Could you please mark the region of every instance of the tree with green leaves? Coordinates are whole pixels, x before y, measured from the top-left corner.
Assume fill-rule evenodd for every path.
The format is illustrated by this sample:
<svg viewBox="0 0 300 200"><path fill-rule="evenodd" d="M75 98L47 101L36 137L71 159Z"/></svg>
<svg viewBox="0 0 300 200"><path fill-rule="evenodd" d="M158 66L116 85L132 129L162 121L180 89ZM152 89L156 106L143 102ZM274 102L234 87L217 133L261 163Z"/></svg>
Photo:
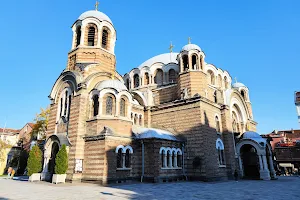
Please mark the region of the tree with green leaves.
<svg viewBox="0 0 300 200"><path fill-rule="evenodd" d="M58 152L55 159L55 173L58 174L66 174L66 172L68 168L68 157L65 143Z"/></svg>
<svg viewBox="0 0 300 200"><path fill-rule="evenodd" d="M30 177L33 173L37 173L41 172L42 168L42 153L39 147L35 145L32 149L29 154L29 159L28 157L27 166L28 174Z"/></svg>
<svg viewBox="0 0 300 200"><path fill-rule="evenodd" d="M47 128L50 114L50 107L48 107L45 109L41 108L41 112L38 114L36 116L34 120L35 125L34 126L31 132L31 138L35 140L39 134L44 138L41 139L45 139L46 135Z"/></svg>
<svg viewBox="0 0 300 200"><path fill-rule="evenodd" d="M6 143L1 140L0 141L0 162L1 164L4 160L5 162L6 156L6 152L7 154L6 149L11 148L11 145L10 145Z"/></svg>

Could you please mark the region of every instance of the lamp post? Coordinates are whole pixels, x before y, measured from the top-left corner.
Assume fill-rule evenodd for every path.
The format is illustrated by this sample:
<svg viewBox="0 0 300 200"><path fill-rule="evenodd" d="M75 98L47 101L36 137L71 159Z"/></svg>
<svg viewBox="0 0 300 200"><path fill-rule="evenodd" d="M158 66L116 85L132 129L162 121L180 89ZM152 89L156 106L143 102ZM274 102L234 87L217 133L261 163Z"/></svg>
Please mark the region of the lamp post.
<svg viewBox="0 0 300 200"><path fill-rule="evenodd" d="M300 123L300 91L296 91L295 94L295 103L297 111L299 125Z"/></svg>

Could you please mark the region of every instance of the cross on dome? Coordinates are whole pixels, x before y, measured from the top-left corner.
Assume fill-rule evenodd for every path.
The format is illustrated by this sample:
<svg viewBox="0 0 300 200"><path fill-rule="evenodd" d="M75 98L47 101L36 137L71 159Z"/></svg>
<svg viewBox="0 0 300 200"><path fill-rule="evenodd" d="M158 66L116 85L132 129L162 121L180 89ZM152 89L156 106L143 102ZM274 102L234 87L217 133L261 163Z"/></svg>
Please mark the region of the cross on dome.
<svg viewBox="0 0 300 200"><path fill-rule="evenodd" d="M169 49L170 51L171 54L173 51L174 46L173 45L171 41Z"/></svg>
<svg viewBox="0 0 300 200"><path fill-rule="evenodd" d="M97 1L96 0L95 9L97 12L98 10L99 2Z"/></svg>
<svg viewBox="0 0 300 200"><path fill-rule="evenodd" d="M188 37L188 44L191 44L191 37Z"/></svg>

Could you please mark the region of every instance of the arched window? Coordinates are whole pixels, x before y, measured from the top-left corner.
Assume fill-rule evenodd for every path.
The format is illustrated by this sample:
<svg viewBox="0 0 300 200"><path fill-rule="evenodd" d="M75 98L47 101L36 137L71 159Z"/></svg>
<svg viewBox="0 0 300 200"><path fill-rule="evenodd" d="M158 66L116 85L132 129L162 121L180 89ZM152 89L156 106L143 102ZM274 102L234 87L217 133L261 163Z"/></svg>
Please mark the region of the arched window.
<svg viewBox="0 0 300 200"><path fill-rule="evenodd" d="M113 98L111 96L107 96L106 101L106 115L112 115L113 113Z"/></svg>
<svg viewBox="0 0 300 200"><path fill-rule="evenodd" d="M215 117L216 129L217 133L220 133L221 132L220 127L220 122L218 117L217 116Z"/></svg>
<svg viewBox="0 0 300 200"><path fill-rule="evenodd" d="M170 69L169 72L169 83L175 83L176 81L176 73L174 69Z"/></svg>
<svg viewBox="0 0 300 200"><path fill-rule="evenodd" d="M139 115L135 114L134 119L134 124L137 125L138 121L138 116Z"/></svg>
<svg viewBox="0 0 300 200"><path fill-rule="evenodd" d="M126 81L126 85L127 89L130 89L130 83L128 78Z"/></svg>
<svg viewBox="0 0 300 200"><path fill-rule="evenodd" d="M163 71L161 69L157 69L156 74L154 78L154 83L159 84L157 85L162 85L163 83Z"/></svg>
<svg viewBox="0 0 300 200"><path fill-rule="evenodd" d="M185 54L182 58L183 62L183 70L186 71L189 69L188 58L187 54L186 56Z"/></svg>
<svg viewBox="0 0 300 200"><path fill-rule="evenodd" d="M95 28L93 27L89 27L88 34L88 46L94 46L95 44Z"/></svg>
<svg viewBox="0 0 300 200"><path fill-rule="evenodd" d="M216 147L218 154L218 159L219 165L225 165L224 150L224 145L221 139L219 137L216 142Z"/></svg>
<svg viewBox="0 0 300 200"><path fill-rule="evenodd" d="M149 75L146 71L144 78L145 76L144 80L144 84L147 85L149 84Z"/></svg>
<svg viewBox="0 0 300 200"><path fill-rule="evenodd" d="M171 167L171 161L170 163L171 159L170 155L171 157L171 153L168 149L167 154L167 160L166 167Z"/></svg>
<svg viewBox="0 0 300 200"><path fill-rule="evenodd" d="M68 95L68 91L66 89L65 94L65 99L64 104L65 102L64 107L64 116L68 115L67 114L68 98L67 100Z"/></svg>
<svg viewBox="0 0 300 200"><path fill-rule="evenodd" d="M120 103L120 116L121 116L125 117L126 115L126 102L124 98L121 98Z"/></svg>
<svg viewBox="0 0 300 200"><path fill-rule="evenodd" d="M116 149L117 157L117 168L122 169L130 168L131 164L131 155L133 152L133 150L131 146L128 146L124 147L123 145L119 145Z"/></svg>
<svg viewBox="0 0 300 200"><path fill-rule="evenodd" d="M244 99L245 101L246 99L246 94L244 90L241 90L241 94Z"/></svg>
<svg viewBox="0 0 300 200"><path fill-rule="evenodd" d="M134 88L140 87L139 86L139 75L137 74L135 74L133 80L134 78Z"/></svg>
<svg viewBox="0 0 300 200"><path fill-rule="evenodd" d="M120 148L119 150L118 148L117 157L117 168L122 168L123 167L122 164L123 166L122 160L122 156L123 158L122 153L122 148Z"/></svg>
<svg viewBox="0 0 300 200"><path fill-rule="evenodd" d="M217 103L217 91L214 91L214 102Z"/></svg>
<svg viewBox="0 0 300 200"><path fill-rule="evenodd" d="M214 73L210 70L208 70L209 79L209 83L212 85L215 85L215 78Z"/></svg>
<svg viewBox="0 0 300 200"><path fill-rule="evenodd" d="M233 119L232 125L233 129L233 133L234 131L236 133L238 130L237 126L237 122L234 120Z"/></svg>
<svg viewBox="0 0 300 200"><path fill-rule="evenodd" d="M220 74L218 76L218 86L221 87L222 87L222 78Z"/></svg>
<svg viewBox="0 0 300 200"><path fill-rule="evenodd" d="M142 115L140 115L139 118L139 125L142 126Z"/></svg>
<svg viewBox="0 0 300 200"><path fill-rule="evenodd" d="M61 98L60 101L60 116L59 114L60 118L62 116L63 102L63 98Z"/></svg>
<svg viewBox="0 0 300 200"><path fill-rule="evenodd" d="M166 167L165 158L165 150L162 150L161 155L161 165L162 163L161 167L163 168Z"/></svg>
<svg viewBox="0 0 300 200"><path fill-rule="evenodd" d="M108 47L108 31L107 30L103 30L102 35L102 48L107 49Z"/></svg>
<svg viewBox="0 0 300 200"><path fill-rule="evenodd" d="M81 26L78 26L76 30L76 47L80 45L81 35Z"/></svg>
<svg viewBox="0 0 300 200"><path fill-rule="evenodd" d="M94 117L98 115L99 109L99 96L98 95L94 95L92 99L93 101L93 115Z"/></svg>
<svg viewBox="0 0 300 200"><path fill-rule="evenodd" d="M130 150L128 149L126 150L125 159L125 168L130 168L131 164L131 159Z"/></svg>
<svg viewBox="0 0 300 200"><path fill-rule="evenodd" d="M198 69L197 64L197 57L198 56L194 55L192 57L192 67L194 70Z"/></svg>
<svg viewBox="0 0 300 200"><path fill-rule="evenodd" d="M177 167L182 167L182 155L181 151L179 152L178 150L177 155Z"/></svg>
<svg viewBox="0 0 300 200"><path fill-rule="evenodd" d="M226 75L224 78L224 85L225 89L228 89L228 81Z"/></svg>
<svg viewBox="0 0 300 200"><path fill-rule="evenodd" d="M69 101L68 104L68 112L67 117L68 115L68 120L69 122L70 115L71 103L72 99L71 101L71 95L69 95L68 100Z"/></svg>

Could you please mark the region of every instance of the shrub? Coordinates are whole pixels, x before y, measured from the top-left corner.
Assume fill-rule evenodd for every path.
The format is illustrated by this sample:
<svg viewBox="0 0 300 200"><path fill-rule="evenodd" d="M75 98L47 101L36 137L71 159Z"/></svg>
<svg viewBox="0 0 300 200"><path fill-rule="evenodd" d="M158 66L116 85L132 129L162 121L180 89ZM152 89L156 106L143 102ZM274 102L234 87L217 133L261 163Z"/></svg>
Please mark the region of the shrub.
<svg viewBox="0 0 300 200"><path fill-rule="evenodd" d="M32 149L29 154L29 159L28 157L27 165L28 175L30 176L34 173L39 173L42 169L42 153L39 147L35 145Z"/></svg>
<svg viewBox="0 0 300 200"><path fill-rule="evenodd" d="M55 161L55 173L58 174L66 174L66 173L68 166L68 157L66 147L66 145L62 145L61 149L59 151L56 156Z"/></svg>

